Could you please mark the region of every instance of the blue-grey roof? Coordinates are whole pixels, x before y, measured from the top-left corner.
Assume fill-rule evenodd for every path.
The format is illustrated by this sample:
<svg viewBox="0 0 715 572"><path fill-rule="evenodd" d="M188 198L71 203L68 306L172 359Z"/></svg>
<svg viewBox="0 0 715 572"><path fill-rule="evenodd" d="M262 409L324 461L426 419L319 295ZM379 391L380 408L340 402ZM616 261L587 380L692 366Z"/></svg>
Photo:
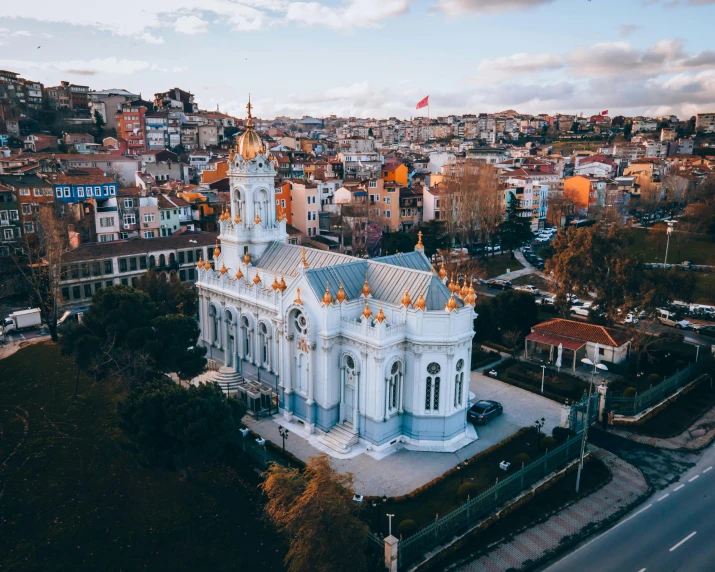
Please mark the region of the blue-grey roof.
<svg viewBox="0 0 715 572"><path fill-rule="evenodd" d="M302 247L297 245L291 245L280 242L272 242L258 260L254 261L255 267L280 275L289 276L295 276L302 257ZM310 267L319 267L349 263L357 260L350 256L306 247L306 258Z"/></svg>
<svg viewBox="0 0 715 572"><path fill-rule="evenodd" d="M423 252L417 251L409 253L402 253L375 258L374 261L381 262L388 264L430 272L432 267L430 262Z"/></svg>

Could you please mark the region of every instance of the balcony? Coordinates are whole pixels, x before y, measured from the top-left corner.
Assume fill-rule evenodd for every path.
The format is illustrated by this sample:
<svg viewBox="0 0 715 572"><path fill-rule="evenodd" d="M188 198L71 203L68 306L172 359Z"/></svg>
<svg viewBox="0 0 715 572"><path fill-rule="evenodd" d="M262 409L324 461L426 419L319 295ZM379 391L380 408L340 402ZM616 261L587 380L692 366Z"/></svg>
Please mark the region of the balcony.
<svg viewBox="0 0 715 572"><path fill-rule="evenodd" d="M97 212L100 213L113 212L117 212L118 208L115 206L106 206L102 207L97 207Z"/></svg>

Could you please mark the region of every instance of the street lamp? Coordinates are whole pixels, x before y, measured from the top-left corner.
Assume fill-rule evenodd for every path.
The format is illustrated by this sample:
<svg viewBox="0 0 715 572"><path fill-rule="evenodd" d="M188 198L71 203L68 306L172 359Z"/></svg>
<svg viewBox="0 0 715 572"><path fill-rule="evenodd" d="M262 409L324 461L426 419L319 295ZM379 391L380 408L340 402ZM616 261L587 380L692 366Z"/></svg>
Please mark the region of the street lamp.
<svg viewBox="0 0 715 572"><path fill-rule="evenodd" d="M666 222L668 226L667 231L667 242L663 269L665 270L666 269L668 253L670 237L673 231L673 225L678 221L670 220L666 221Z"/></svg>
<svg viewBox="0 0 715 572"><path fill-rule="evenodd" d="M579 464L576 483L576 493L579 493L580 480L583 464L584 455L590 416L590 410L592 391L593 382L596 370L608 371L608 368L604 365L600 363L596 363L588 358L582 358L581 362L585 364L593 367L589 384L589 389L587 401L586 415L584 423Z"/></svg>
<svg viewBox="0 0 715 572"><path fill-rule="evenodd" d="M534 425L537 431L537 451L539 450L540 446L540 433L541 429L545 424L545 418L542 417L540 420L536 420Z"/></svg>
<svg viewBox="0 0 715 572"><path fill-rule="evenodd" d="M392 518L396 515L392 514L388 514L385 516L387 516L389 520L388 529L388 536L391 536L391 526Z"/></svg>
<svg viewBox="0 0 715 572"><path fill-rule="evenodd" d="M541 389L541 393L543 394L544 388L545 370L546 365L541 365L542 371Z"/></svg>
<svg viewBox="0 0 715 572"><path fill-rule="evenodd" d="M279 433L282 438L283 453L285 454L285 443L288 438L288 436L289 432L287 428L283 428L285 427L279 425Z"/></svg>

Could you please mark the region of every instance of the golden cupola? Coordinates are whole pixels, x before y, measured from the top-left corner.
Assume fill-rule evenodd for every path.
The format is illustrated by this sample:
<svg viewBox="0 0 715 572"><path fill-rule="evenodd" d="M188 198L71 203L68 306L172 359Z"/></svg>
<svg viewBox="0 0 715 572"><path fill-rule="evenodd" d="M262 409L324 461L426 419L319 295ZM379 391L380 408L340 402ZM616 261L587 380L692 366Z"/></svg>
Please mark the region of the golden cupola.
<svg viewBox="0 0 715 572"><path fill-rule="evenodd" d="M253 282L256 286L257 285L261 283L261 281L260 277L257 271L254 277Z"/></svg>
<svg viewBox="0 0 715 572"><path fill-rule="evenodd" d="M442 264L439 270L438 275L438 276L440 280L444 280L446 278L447 274L447 272L444 266L444 264Z"/></svg>
<svg viewBox="0 0 715 572"><path fill-rule="evenodd" d="M216 244L215 248L213 252L213 256L214 258L218 258L220 256L221 252L218 242L216 242Z"/></svg>
<svg viewBox="0 0 715 572"><path fill-rule="evenodd" d="M414 309L418 309L424 311L426 311L426 302L422 291L420 291L418 299L415 301L414 305Z"/></svg>
<svg viewBox="0 0 715 572"><path fill-rule="evenodd" d="M367 319L368 319L372 316L372 312L369 306L369 302L366 300L365 308L364 309L362 313L362 316Z"/></svg>
<svg viewBox="0 0 715 572"><path fill-rule="evenodd" d="M223 262L221 266L221 267L219 270L219 271L222 276L226 274L228 271L228 270Z"/></svg>
<svg viewBox="0 0 715 572"><path fill-rule="evenodd" d="M457 309L458 305L453 292L447 303L445 310L449 312L453 312L452 311Z"/></svg>
<svg viewBox="0 0 715 572"><path fill-rule="evenodd" d="M244 276L240 268L236 271L235 277L237 280L241 280Z"/></svg>
<svg viewBox="0 0 715 572"><path fill-rule="evenodd" d="M371 290L370 286L368 282L368 277L366 272L366 275L365 280L361 293L366 299L370 294L371 296Z"/></svg>
<svg viewBox="0 0 715 572"><path fill-rule="evenodd" d="M401 300L400 304L406 308L409 308L412 302L407 288Z"/></svg>
<svg viewBox="0 0 715 572"><path fill-rule="evenodd" d="M246 130L237 140L235 148L236 152L243 157L244 161L249 161L253 159L259 154L265 154L266 150L264 143L254 129L254 125L251 112L252 106L249 95L249 101L247 105L247 119L245 124Z"/></svg>
<svg viewBox="0 0 715 572"><path fill-rule="evenodd" d="M249 253L247 252L246 252L243 258L243 263L247 265L251 262L251 257Z"/></svg>
<svg viewBox="0 0 715 572"><path fill-rule="evenodd" d="M336 299L340 305L341 304L347 299L347 296L345 292L343 286L342 281L341 279L339 289L336 295Z"/></svg>
<svg viewBox="0 0 715 572"><path fill-rule="evenodd" d="M470 306L474 307L476 303L476 293L473 287L473 282L472 282L469 287L468 292L464 299L465 304L472 305Z"/></svg>
<svg viewBox="0 0 715 572"><path fill-rule="evenodd" d="M271 287L274 291L279 289L280 288L280 284L277 279L277 276L275 276L272 284Z"/></svg>
<svg viewBox="0 0 715 572"><path fill-rule="evenodd" d="M326 289L322 300L325 305L328 306L332 304L333 300L332 295L331 295L328 282L326 280Z"/></svg>
<svg viewBox="0 0 715 572"><path fill-rule="evenodd" d="M199 270L203 269L203 261L201 256L200 254L197 264L197 269Z"/></svg>
<svg viewBox="0 0 715 572"><path fill-rule="evenodd" d="M466 278L465 278L460 292L460 296L464 299L469 293L469 288L466 281Z"/></svg>
<svg viewBox="0 0 715 572"><path fill-rule="evenodd" d="M286 290L287 286L283 276L282 275L281 280L279 285L279 289L283 292Z"/></svg>
<svg viewBox="0 0 715 572"><path fill-rule="evenodd" d="M378 313L375 318L380 324L384 322L382 321L385 321L386 317L383 311L382 306L380 306Z"/></svg>

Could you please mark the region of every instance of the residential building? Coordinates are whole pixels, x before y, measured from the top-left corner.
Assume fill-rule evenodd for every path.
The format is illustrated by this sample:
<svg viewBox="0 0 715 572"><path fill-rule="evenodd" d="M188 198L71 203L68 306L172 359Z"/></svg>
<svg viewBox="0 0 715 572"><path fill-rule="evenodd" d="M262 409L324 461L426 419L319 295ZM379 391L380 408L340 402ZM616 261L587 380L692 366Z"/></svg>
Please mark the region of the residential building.
<svg viewBox="0 0 715 572"><path fill-rule="evenodd" d="M94 138L91 134L83 133L65 133L63 138L65 145L69 146L73 146L78 144L87 143L94 143Z"/></svg>
<svg viewBox="0 0 715 572"><path fill-rule="evenodd" d="M148 239L160 236L160 222L158 201L158 197L154 196L139 196L139 215L138 222L140 231L139 232L140 238Z"/></svg>
<svg viewBox="0 0 715 572"><path fill-rule="evenodd" d="M49 173L45 175L47 181L53 185L55 201L59 203L82 203L89 200L101 201L117 195L118 183L103 173L100 169L92 168L76 169L58 173Z"/></svg>
<svg viewBox="0 0 715 572"><path fill-rule="evenodd" d="M280 217L281 214L286 217L286 221L288 225L292 225L291 189L293 184L289 181L284 181L275 185L276 206L276 216Z"/></svg>
<svg viewBox="0 0 715 572"><path fill-rule="evenodd" d="M310 238L319 234L319 227L318 214L321 210L318 187L316 183L302 182L294 182L291 182L291 200L290 204L291 218L291 224L301 232Z"/></svg>
<svg viewBox="0 0 715 572"><path fill-rule="evenodd" d="M404 231L408 231L422 222L422 187L413 186L412 188L400 188L400 223L399 230Z"/></svg>
<svg viewBox="0 0 715 572"><path fill-rule="evenodd" d="M25 149L35 152L39 152L45 150L58 150L58 141L56 136L44 134L31 134L26 137L23 143Z"/></svg>
<svg viewBox="0 0 715 572"><path fill-rule="evenodd" d="M159 150L167 148L169 145L168 128L169 122L168 112L164 111L156 111L154 112L147 112L144 117L146 132L146 146L148 150Z"/></svg>
<svg viewBox="0 0 715 572"><path fill-rule="evenodd" d="M402 163L386 163L382 168L382 179L386 181L393 181L399 183L403 188L408 186L408 167Z"/></svg>
<svg viewBox="0 0 715 572"><path fill-rule="evenodd" d="M22 247L21 241L22 233L22 223L20 219L20 205L17 197L14 191L0 182L0 257L4 257L10 255L15 254L17 249Z"/></svg>
<svg viewBox="0 0 715 572"><path fill-rule="evenodd" d="M158 195L159 225L159 236L170 236L182 228L180 213L180 209L176 202L181 201L186 209L189 207L188 203L177 197L175 197L171 200L163 195Z"/></svg>
<svg viewBox="0 0 715 572"><path fill-rule="evenodd" d="M154 104L157 109L166 108L177 108L187 113L197 113L198 107L194 100L194 95L188 92L176 87L167 91L154 94Z"/></svg>
<svg viewBox="0 0 715 572"><path fill-rule="evenodd" d="M36 228L36 216L41 205L54 202L53 188L50 183L36 175L0 175L0 183L5 189L9 189L18 201L20 222L22 226L22 236L34 235Z"/></svg>
<svg viewBox="0 0 715 572"><path fill-rule="evenodd" d="M112 196L108 198L96 200L96 204L94 216L94 223L98 242L108 242L120 239L121 223L117 196Z"/></svg>
<svg viewBox="0 0 715 572"><path fill-rule="evenodd" d="M116 115L117 136L127 141L127 154L132 155L139 155L146 150L146 131L145 116L148 110L147 106L140 100L123 103L120 110Z"/></svg>
<svg viewBox="0 0 715 572"><path fill-rule="evenodd" d="M714 133L715 131L715 112L709 112L707 113L700 113L696 114L696 122L695 127L697 132Z"/></svg>
<svg viewBox="0 0 715 572"><path fill-rule="evenodd" d="M116 116L122 105L128 101L137 100L139 96L122 89L108 89L110 90L94 91L89 92L89 104L90 114L94 117L95 110L104 119L106 130L117 130Z"/></svg>
<svg viewBox="0 0 715 572"><path fill-rule="evenodd" d="M206 124L198 126L198 142L199 148L205 149L217 146L219 143L218 129L216 125L212 124Z"/></svg>

